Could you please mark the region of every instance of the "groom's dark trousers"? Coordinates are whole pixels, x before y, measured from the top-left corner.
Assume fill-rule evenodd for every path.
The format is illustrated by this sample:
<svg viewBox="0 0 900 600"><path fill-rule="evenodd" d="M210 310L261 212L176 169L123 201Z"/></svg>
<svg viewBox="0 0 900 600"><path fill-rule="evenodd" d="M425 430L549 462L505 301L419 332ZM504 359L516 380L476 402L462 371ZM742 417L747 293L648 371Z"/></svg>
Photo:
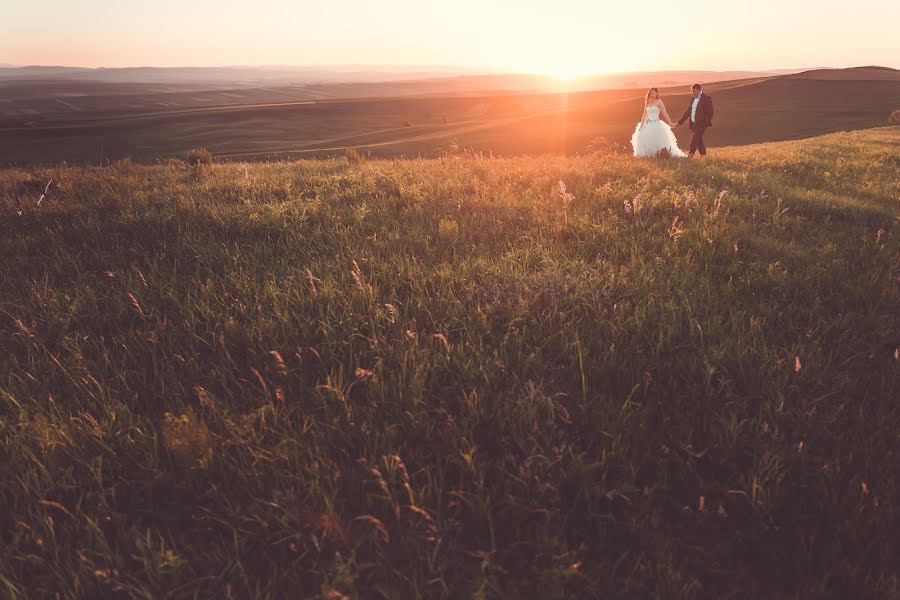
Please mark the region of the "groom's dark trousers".
<svg viewBox="0 0 900 600"><path fill-rule="evenodd" d="M699 150L701 156L705 156L707 151L703 137L707 128L712 126L712 118L714 114L714 110L712 100L710 96L705 93L701 95L693 120L690 121L690 128L692 132L689 154L692 156ZM677 124L680 125L691 117L693 98L683 115Z"/></svg>
<svg viewBox="0 0 900 600"><path fill-rule="evenodd" d="M707 152L703 137L706 128L695 124L691 124L692 134L690 145L689 154L694 155L699 150L701 156L705 156Z"/></svg>

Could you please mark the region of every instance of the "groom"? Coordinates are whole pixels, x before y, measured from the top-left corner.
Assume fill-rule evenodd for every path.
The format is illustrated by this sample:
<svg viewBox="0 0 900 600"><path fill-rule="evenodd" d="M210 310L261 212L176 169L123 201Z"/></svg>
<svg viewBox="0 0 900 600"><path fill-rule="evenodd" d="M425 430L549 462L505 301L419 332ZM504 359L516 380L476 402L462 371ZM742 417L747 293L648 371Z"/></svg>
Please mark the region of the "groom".
<svg viewBox="0 0 900 600"><path fill-rule="evenodd" d="M692 136L690 144L689 157L693 157L699 148L701 158L706 156L707 150L703 138L706 129L712 126L712 119L714 112L711 96L703 94L701 84L694 84L692 88L693 100L683 115L677 123L679 126L690 117L689 126L692 132Z"/></svg>

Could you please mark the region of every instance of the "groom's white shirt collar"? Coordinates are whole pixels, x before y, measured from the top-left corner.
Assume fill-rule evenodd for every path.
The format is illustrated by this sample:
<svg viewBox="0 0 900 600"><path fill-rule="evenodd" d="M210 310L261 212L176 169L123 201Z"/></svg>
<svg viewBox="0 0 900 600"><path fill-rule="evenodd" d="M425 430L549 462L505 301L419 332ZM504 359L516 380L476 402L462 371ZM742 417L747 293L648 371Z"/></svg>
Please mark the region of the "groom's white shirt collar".
<svg viewBox="0 0 900 600"><path fill-rule="evenodd" d="M699 102L700 98L703 94L702 90L699 95L693 99L691 109L691 122L696 122L696 112Z"/></svg>

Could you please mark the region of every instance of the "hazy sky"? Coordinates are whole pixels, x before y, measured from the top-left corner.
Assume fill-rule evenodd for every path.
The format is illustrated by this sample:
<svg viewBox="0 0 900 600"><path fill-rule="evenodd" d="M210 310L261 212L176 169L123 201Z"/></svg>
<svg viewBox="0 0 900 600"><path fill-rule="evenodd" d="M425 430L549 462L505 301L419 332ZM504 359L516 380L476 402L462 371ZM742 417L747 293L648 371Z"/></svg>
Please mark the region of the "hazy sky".
<svg viewBox="0 0 900 600"><path fill-rule="evenodd" d="M272 0L4 0L0 25L0 63L88 66L168 66L357 64L447 65L564 74L611 71L671 69L755 69L876 64L900 68L900 37L897 33L900 11L895 0L696 0L692 2L639 0L456 0L449 2L423 0L326 0L293 2Z"/></svg>

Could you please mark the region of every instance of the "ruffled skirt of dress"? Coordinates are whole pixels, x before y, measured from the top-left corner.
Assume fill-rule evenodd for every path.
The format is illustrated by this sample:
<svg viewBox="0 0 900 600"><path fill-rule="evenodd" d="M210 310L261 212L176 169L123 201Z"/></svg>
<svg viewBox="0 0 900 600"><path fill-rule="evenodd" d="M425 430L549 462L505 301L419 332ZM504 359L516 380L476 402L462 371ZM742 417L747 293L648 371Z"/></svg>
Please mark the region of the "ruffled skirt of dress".
<svg viewBox="0 0 900 600"><path fill-rule="evenodd" d="M669 155L675 157L684 157L688 156L678 147L676 137L670 126L662 120L648 120L643 128L638 124L632 137L632 144L635 157L656 157L663 151L668 151Z"/></svg>

